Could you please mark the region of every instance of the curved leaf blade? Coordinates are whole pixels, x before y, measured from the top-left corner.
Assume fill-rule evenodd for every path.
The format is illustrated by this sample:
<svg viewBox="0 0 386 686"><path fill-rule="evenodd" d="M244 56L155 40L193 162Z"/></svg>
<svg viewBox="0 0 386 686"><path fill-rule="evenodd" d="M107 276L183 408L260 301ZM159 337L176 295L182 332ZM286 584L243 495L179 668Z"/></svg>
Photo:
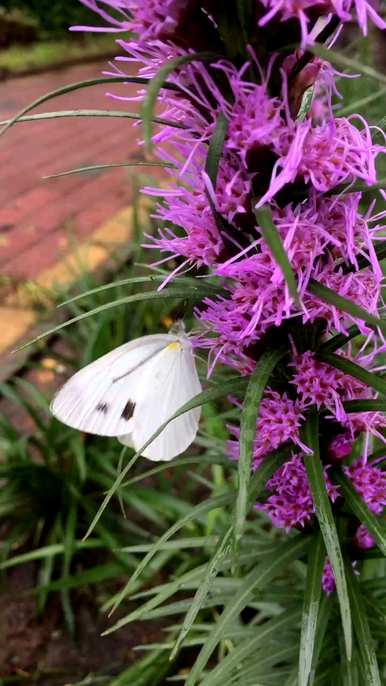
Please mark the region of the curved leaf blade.
<svg viewBox="0 0 386 686"><path fill-rule="evenodd" d="M266 206L254 210L257 222L260 228L261 233L267 244L276 262L280 268L287 285L290 294L296 303L299 303L299 298L296 278L285 249L280 235L274 223L271 209L267 204Z"/></svg>
<svg viewBox="0 0 386 686"><path fill-rule="evenodd" d="M369 509L358 493L357 493L349 479L340 472L333 475L340 486L347 505L354 514L366 527L375 540L382 553L386 556L386 525L382 518L375 516Z"/></svg>
<svg viewBox="0 0 386 686"><path fill-rule="evenodd" d="M215 129L210 141L206 163L206 172L210 179L214 189L216 186L219 165L222 154L226 136L227 134L229 122L224 113L220 112L217 118Z"/></svg>
<svg viewBox="0 0 386 686"><path fill-rule="evenodd" d="M352 301L338 294L334 291L326 286L312 279L310 279L307 290L324 302L331 305L348 314L352 317L363 321L371 327L386 332L386 321L378 318L367 311Z"/></svg>
<svg viewBox="0 0 386 686"><path fill-rule="evenodd" d="M234 540L237 547L242 537L248 505L248 489L251 476L251 468L253 457L253 449L256 432L256 425L259 414L260 403L266 386L273 370L286 353L284 347L274 351L263 354L257 364L248 384L241 414L240 427L240 437L239 441L240 451L238 463L238 491L235 510L234 531Z"/></svg>
<svg viewBox="0 0 386 686"><path fill-rule="evenodd" d="M308 686L312 668L315 645L317 634L319 610L322 590L321 582L324 563L326 553L322 535L317 533L309 551L305 593L301 627L299 659L299 686Z"/></svg>
<svg viewBox="0 0 386 686"><path fill-rule="evenodd" d="M334 574L340 609L347 656L350 661L352 650L352 633L351 614L344 563L332 510L326 487L323 468L319 455L318 416L316 412L311 412L304 429L304 440L313 451L312 455L304 455L304 460L308 480L314 503L316 514L327 552Z"/></svg>

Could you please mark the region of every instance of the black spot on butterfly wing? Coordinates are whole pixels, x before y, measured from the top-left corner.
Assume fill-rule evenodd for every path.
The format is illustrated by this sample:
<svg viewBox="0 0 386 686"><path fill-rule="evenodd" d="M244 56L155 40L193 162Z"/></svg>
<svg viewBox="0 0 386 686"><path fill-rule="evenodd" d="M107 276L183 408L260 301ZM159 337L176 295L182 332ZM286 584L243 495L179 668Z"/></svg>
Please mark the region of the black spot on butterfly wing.
<svg viewBox="0 0 386 686"><path fill-rule="evenodd" d="M107 403L105 402L99 402L95 408L95 410L104 414L107 414L109 407Z"/></svg>
<svg viewBox="0 0 386 686"><path fill-rule="evenodd" d="M121 414L122 418L128 421L133 415L135 407L135 403L130 400L128 400Z"/></svg>

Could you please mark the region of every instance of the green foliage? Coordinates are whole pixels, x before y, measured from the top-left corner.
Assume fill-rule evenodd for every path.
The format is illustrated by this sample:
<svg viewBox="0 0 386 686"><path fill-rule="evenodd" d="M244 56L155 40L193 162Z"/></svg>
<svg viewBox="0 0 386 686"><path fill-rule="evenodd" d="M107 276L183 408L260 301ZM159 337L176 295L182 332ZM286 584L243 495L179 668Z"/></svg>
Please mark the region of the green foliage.
<svg viewBox="0 0 386 686"><path fill-rule="evenodd" d="M83 24L90 25L95 24L95 15L89 10L78 2L69 2L66 0L3 0L2 4L6 10L22 10L27 17L31 17L37 24L39 28L40 36L47 38L53 38L67 33L70 26L76 24Z"/></svg>

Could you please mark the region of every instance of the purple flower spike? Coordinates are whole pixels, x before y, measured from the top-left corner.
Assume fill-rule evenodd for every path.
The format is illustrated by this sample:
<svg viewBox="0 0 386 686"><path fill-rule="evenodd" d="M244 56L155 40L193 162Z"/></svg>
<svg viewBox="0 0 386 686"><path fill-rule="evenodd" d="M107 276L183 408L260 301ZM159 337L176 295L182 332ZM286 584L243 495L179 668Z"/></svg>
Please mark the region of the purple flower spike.
<svg viewBox="0 0 386 686"><path fill-rule="evenodd" d="M377 467L373 466L369 463L364 465L361 460L357 460L352 466L344 468L345 474L352 482L355 489L372 513L377 515L381 514L386 504L386 473Z"/></svg>
<svg viewBox="0 0 386 686"><path fill-rule="evenodd" d="M256 503L256 508L266 513L276 527L285 529L287 531L296 527L304 527L313 517L315 509L303 461L301 455L294 455L290 460L277 470L273 476L267 483L267 489L273 493L264 504ZM331 482L327 473L328 467L324 467L324 474L329 497L334 502L339 495L338 489Z"/></svg>

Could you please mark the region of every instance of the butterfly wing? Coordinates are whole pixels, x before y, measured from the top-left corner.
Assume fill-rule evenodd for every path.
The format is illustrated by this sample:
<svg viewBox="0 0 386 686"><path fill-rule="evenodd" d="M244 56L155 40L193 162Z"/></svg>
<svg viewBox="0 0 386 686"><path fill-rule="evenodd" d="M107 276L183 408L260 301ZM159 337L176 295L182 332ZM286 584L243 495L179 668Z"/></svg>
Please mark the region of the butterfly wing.
<svg viewBox="0 0 386 686"><path fill-rule="evenodd" d="M82 431L103 436L118 436L131 431L132 421L136 403L143 387L143 380L147 373L147 368L168 344L176 340L174 336L167 334L159 334L142 337L118 347L82 369L70 378L56 395L51 404L51 410L54 416L65 424Z"/></svg>
<svg viewBox="0 0 386 686"><path fill-rule="evenodd" d="M133 415L132 430L129 436L121 436L118 440L127 445L134 446L135 450L139 450L160 426L188 401L201 392L202 388L196 370L191 344L184 341L170 344L161 351L148 367L143 382L143 391L137 401ZM195 408L172 421L150 445L141 453L147 458L154 461L168 461L185 451L193 441L197 433L200 415L200 408Z"/></svg>

